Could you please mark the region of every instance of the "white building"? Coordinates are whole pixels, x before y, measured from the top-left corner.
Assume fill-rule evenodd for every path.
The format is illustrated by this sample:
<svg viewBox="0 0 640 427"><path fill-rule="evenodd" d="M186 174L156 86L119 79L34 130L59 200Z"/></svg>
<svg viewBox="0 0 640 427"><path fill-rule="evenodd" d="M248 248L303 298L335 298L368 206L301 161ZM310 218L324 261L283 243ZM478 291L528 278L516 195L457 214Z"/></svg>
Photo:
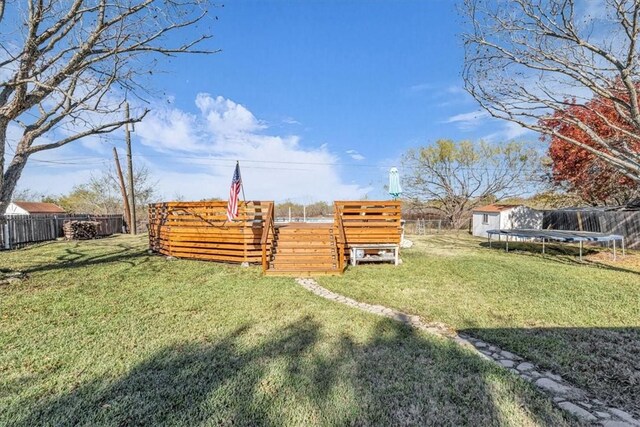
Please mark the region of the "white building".
<svg viewBox="0 0 640 427"><path fill-rule="evenodd" d="M522 205L507 205L494 204L480 207L473 210L472 235L487 238L487 230L502 229L542 229L543 213Z"/></svg>
<svg viewBox="0 0 640 427"><path fill-rule="evenodd" d="M28 202L16 201L9 204L5 212L5 215L50 215L63 214L65 213L64 209L53 203L39 202Z"/></svg>

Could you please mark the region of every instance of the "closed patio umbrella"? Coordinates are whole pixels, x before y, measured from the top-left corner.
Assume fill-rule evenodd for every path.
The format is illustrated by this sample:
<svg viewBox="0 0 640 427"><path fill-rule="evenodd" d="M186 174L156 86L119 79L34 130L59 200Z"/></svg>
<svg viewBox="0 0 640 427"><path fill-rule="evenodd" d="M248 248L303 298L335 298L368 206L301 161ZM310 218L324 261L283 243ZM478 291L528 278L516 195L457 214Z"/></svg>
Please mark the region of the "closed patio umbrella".
<svg viewBox="0 0 640 427"><path fill-rule="evenodd" d="M397 168L394 167L389 170L389 187L388 191L391 196L396 199L402 194L402 190L400 184L400 179L399 174Z"/></svg>

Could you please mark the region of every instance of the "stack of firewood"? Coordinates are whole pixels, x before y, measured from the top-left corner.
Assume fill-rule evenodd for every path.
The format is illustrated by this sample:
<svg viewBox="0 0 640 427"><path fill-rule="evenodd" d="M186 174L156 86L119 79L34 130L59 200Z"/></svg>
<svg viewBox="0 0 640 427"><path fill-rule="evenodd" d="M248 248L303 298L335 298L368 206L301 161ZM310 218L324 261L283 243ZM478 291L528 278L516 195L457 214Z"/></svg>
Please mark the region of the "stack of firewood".
<svg viewBox="0 0 640 427"><path fill-rule="evenodd" d="M74 220L70 221L66 221L63 225L63 229L66 240L79 240L94 239L98 236L98 232L100 227L100 223L96 221L81 221Z"/></svg>

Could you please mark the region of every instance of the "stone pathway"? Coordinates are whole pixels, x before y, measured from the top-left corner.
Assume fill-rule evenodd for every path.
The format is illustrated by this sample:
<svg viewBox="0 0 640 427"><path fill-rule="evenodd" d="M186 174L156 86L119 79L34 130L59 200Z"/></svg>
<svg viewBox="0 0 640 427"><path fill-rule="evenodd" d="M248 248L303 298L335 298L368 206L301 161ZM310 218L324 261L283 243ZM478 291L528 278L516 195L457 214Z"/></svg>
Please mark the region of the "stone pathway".
<svg viewBox="0 0 640 427"><path fill-rule="evenodd" d="M312 278L297 278L297 282L306 289L321 297L341 303L374 314L390 318L435 335L449 339L475 352L480 356L501 366L527 381L536 385L539 389L552 398L553 402L559 407L571 413L582 420L607 427L640 427L640 420L634 418L631 414L616 408L609 407L599 400L591 398L587 392L570 384L561 377L551 372L543 370L535 364L525 360L521 357L478 339L459 333L442 323L424 323L419 316L406 314L383 306L363 303L333 292L322 287Z"/></svg>

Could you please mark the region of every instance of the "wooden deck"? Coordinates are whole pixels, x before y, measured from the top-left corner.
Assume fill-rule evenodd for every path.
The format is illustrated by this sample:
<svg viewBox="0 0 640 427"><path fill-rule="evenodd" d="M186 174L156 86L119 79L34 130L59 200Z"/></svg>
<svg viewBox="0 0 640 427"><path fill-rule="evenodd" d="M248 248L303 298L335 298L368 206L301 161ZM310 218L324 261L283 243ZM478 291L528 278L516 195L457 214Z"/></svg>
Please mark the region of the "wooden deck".
<svg viewBox="0 0 640 427"><path fill-rule="evenodd" d="M275 226L276 233L271 250L271 256L264 274L273 275L311 276L321 274L342 274L338 260L339 255L334 234L334 228L332 223L290 223Z"/></svg>
<svg viewBox="0 0 640 427"><path fill-rule="evenodd" d="M214 202L174 202L154 204L149 207L149 230L150 248L156 252L177 257L236 263L261 263L264 273L268 275L307 276L342 274L348 262L350 246L360 244L399 244L401 236L400 213L400 203L396 201L337 201L334 206L335 211L333 223L300 223L274 224L274 204L270 201L254 201L240 204L238 221L229 222L226 218L226 201Z"/></svg>

